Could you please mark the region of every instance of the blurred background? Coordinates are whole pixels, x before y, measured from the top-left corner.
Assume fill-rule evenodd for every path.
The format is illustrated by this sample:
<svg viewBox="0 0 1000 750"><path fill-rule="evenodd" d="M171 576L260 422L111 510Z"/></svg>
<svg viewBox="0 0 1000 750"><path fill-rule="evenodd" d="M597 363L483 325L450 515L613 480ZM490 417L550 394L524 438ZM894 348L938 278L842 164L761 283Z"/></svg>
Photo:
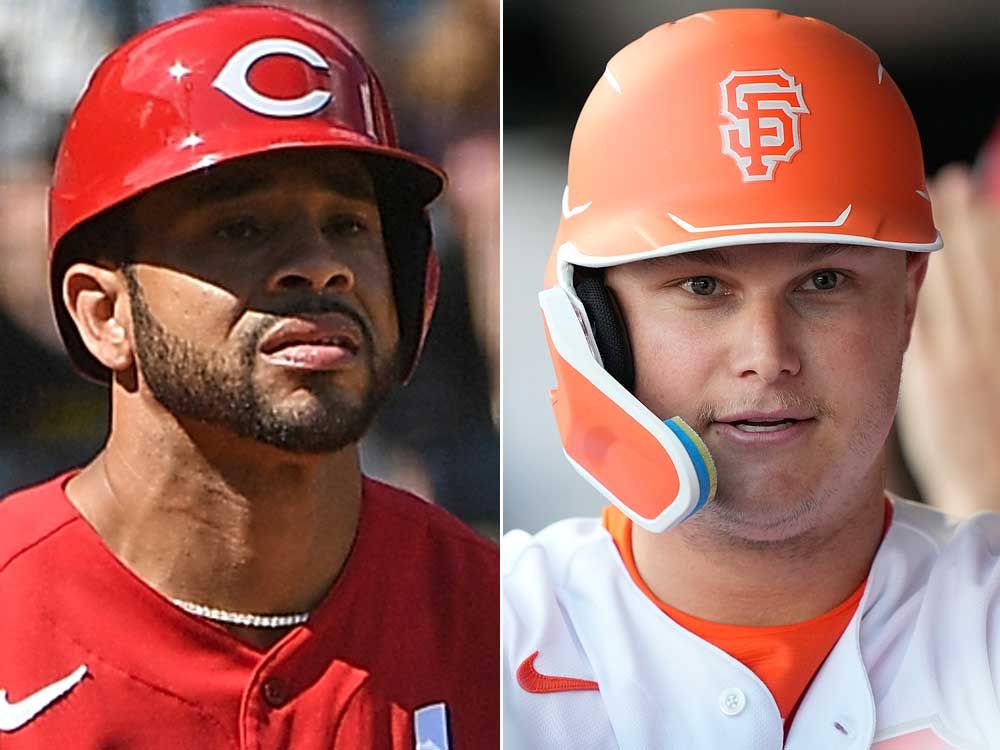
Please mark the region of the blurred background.
<svg viewBox="0 0 1000 750"><path fill-rule="evenodd" d="M441 162L450 175L450 190L433 207L436 245L442 264L441 293L419 369L407 387L397 391L362 448L365 471L439 503L493 537L499 525L499 0L271 0L270 4L293 8L329 22L352 40L378 72L392 104L402 146ZM45 202L52 161L64 123L98 61L118 43L150 25L208 5L228 4L193 0L0 0L0 352L0 496L90 460L107 437L109 392L74 373L55 328L48 295Z"/></svg>
<svg viewBox="0 0 1000 750"><path fill-rule="evenodd" d="M977 165L946 187L948 200L935 201L935 217L945 239L946 251L932 260L931 273L950 250L948 225L978 224L1000 228L961 192L970 185L985 188L988 173L998 180L997 160L979 156L1000 111L1000 14L994 0L955 0L948 2L810 0L738 3L667 0L632 0L612 5L598 0L577 0L573 3L508 0L504 2L504 258L503 327L504 389L503 416L504 484L504 528L534 531L561 517L597 514L605 501L572 470L562 453L547 395L555 382L543 336L537 296L559 219L570 138L579 111L611 56L652 27L694 13L719 7L768 7L829 21L873 47L909 102L923 140L926 170L933 176L954 162ZM996 464L997 446L989 443L996 424L977 432L965 421L967 439L958 458L943 455L941 445L955 444L942 428L945 418L959 430L963 415L949 397L966 394L968 411L990 415L1000 400L1000 386L994 373L990 380L939 379L922 392L941 407L932 416L923 408L913 429L928 437L908 466L894 436L889 489L912 498L933 494L947 508L944 491L932 486L936 476L944 486L967 464L980 475L984 466ZM997 373L995 332L1000 329L1000 310L977 317L986 342L976 364ZM923 351L924 361L911 364L913 349L908 355L908 367L944 369L970 353L956 337L955 351ZM1000 248L1000 232L984 229L970 241L972 255ZM1000 283L1000 268L994 260L991 276L982 266L984 294L997 298L994 282ZM976 507L1000 508L1000 481L987 488L995 493ZM931 466L940 454L943 466Z"/></svg>

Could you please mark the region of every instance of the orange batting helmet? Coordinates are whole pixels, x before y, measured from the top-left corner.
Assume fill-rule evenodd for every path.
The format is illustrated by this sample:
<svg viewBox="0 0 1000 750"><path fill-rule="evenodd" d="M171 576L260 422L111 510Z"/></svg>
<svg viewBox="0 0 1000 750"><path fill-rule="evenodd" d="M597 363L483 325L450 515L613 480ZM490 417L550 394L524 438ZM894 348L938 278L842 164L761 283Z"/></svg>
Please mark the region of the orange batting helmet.
<svg viewBox="0 0 1000 750"><path fill-rule="evenodd" d="M726 10L697 14L652 30L613 57L583 108L573 136L560 223L540 299L557 381L553 402L564 450L579 472L638 523L657 532L682 521L711 499L715 489L715 468L704 442L679 417L662 422L632 395L633 364L625 327L613 296L597 268L720 246L778 242L851 244L929 252L941 247L926 189L919 135L904 99L872 49L825 22L763 10Z"/></svg>

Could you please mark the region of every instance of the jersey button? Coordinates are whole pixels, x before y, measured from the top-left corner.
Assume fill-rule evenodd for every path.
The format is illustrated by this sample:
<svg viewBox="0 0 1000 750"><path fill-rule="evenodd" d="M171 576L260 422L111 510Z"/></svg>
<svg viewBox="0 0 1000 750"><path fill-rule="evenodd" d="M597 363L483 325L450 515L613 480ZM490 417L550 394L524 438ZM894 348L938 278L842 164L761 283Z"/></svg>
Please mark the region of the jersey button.
<svg viewBox="0 0 1000 750"><path fill-rule="evenodd" d="M723 714L729 716L735 716L741 713L744 709L746 705L746 697L743 691L738 688L727 688L720 693L719 700L719 705Z"/></svg>
<svg viewBox="0 0 1000 750"><path fill-rule="evenodd" d="M288 700L288 689L284 682L276 678L269 678L262 684L262 691L264 699L268 705L274 708L278 708L286 704Z"/></svg>

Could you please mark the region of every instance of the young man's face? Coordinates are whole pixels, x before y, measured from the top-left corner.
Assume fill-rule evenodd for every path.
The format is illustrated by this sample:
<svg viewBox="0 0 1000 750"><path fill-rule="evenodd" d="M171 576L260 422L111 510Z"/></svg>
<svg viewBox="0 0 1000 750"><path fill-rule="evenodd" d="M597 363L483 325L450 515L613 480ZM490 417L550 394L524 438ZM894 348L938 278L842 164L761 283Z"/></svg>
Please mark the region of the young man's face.
<svg viewBox="0 0 1000 750"><path fill-rule="evenodd" d="M927 258L894 250L837 245L788 244L742 246L698 252L612 267L606 280L617 296L626 320L636 361L636 397L662 419L680 415L700 433L715 458L719 478L717 498L695 517L727 534L754 542L792 538L843 512L837 505L865 500L882 487L882 449L895 413L902 359Z"/></svg>
<svg viewBox="0 0 1000 750"><path fill-rule="evenodd" d="M138 234L135 264L127 269L139 372L154 396L173 414L220 425L237 434L293 451L326 452L356 441L366 429L374 412L395 379L398 332L390 272L372 180L361 158L347 153L288 151L236 161L158 189L138 201L132 216Z"/></svg>

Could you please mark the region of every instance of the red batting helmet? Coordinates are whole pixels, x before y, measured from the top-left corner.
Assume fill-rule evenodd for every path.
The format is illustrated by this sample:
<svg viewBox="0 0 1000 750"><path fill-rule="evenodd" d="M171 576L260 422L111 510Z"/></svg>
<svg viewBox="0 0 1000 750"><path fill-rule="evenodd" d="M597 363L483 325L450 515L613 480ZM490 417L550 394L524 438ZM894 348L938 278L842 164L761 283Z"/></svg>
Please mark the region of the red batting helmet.
<svg viewBox="0 0 1000 750"><path fill-rule="evenodd" d="M61 299L62 276L71 259L62 251L76 230L92 218L156 185L225 161L285 148L334 148L363 154L372 173L382 214L400 330L401 372L409 374L416 362L436 299L438 272L426 207L443 190L445 176L435 164L399 148L388 103L374 71L344 36L320 22L288 10L261 6L226 6L207 9L150 28L113 51L96 69L66 128L56 159L49 205L50 280L58 325L73 362L84 374L106 383L111 375L87 350Z"/></svg>

